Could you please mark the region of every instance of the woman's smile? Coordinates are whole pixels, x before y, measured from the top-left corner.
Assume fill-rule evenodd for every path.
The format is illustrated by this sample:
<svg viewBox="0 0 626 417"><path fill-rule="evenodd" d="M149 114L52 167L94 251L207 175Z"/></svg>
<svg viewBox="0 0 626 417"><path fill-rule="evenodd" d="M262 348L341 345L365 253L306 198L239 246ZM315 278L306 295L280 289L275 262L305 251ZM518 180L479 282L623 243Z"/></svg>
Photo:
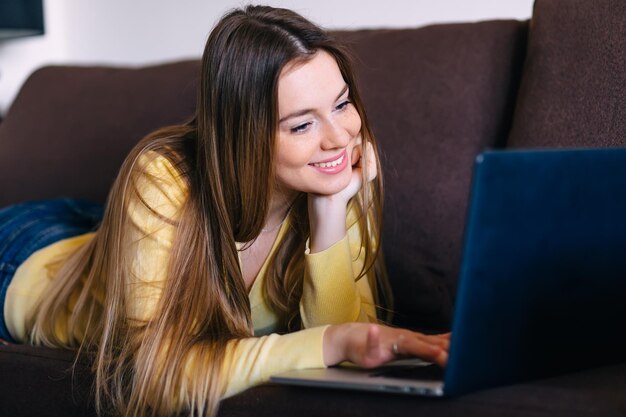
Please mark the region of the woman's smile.
<svg viewBox="0 0 626 417"><path fill-rule="evenodd" d="M346 150L344 149L339 155L338 157L331 158L326 160L308 164L313 168L325 174L336 174L342 171L347 167L348 163L348 159Z"/></svg>

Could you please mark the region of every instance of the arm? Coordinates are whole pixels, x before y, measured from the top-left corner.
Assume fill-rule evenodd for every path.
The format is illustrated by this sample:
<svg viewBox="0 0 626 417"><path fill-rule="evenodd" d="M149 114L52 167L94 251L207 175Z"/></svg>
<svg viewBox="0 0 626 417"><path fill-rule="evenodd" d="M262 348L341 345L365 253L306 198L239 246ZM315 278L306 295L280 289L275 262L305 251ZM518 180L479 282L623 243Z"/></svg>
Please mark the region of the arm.
<svg viewBox="0 0 626 417"><path fill-rule="evenodd" d="M402 356L417 356L442 366L446 365L449 340L449 335L429 336L407 330L372 324L358 323L343 324L312 328L280 336L275 334L258 338L248 338L230 342L223 370L226 384L223 397L229 397L250 387L268 381L270 376L294 369L319 368L336 365L347 360L364 367L373 367L378 366ZM396 343L397 353L392 348ZM188 370L191 365L188 361Z"/></svg>
<svg viewBox="0 0 626 417"><path fill-rule="evenodd" d="M356 209L350 209L347 218L344 222L352 223L343 238L329 248L321 252L313 253L309 250L305 254L305 272L302 298L300 304L300 311L304 326L308 328L324 324L335 324L351 322L376 322L375 304L373 294L369 283L375 271L370 270L367 275L356 281L364 265L365 252L361 245L361 234L357 216Z"/></svg>
<svg viewBox="0 0 626 417"><path fill-rule="evenodd" d="M310 195L308 199L311 234L310 245L305 254L305 272L300 311L304 326L309 327L325 324L333 324L351 322L376 322L374 298L369 283L374 281L374 271L369 271L368 275L357 280L365 262L365 253L362 246L362 236L358 220L359 212L348 203L361 187L361 158L359 145L353 155L352 180L348 186L338 194L328 196ZM376 176L376 161L372 146L368 142L368 181L373 180ZM375 247L377 242L371 241Z"/></svg>

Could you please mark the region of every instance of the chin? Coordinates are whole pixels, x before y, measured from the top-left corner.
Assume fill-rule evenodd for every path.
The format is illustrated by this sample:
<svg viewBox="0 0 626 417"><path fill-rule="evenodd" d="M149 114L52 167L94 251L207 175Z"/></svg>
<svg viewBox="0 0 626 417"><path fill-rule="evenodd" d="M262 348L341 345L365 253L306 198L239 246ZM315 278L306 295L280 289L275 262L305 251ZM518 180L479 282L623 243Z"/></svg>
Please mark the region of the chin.
<svg viewBox="0 0 626 417"><path fill-rule="evenodd" d="M290 177L284 174L278 177L278 182L283 189L328 196L338 193L347 187L351 181L352 171L349 166L344 172L336 176L328 176L321 174L311 176L310 172L305 175L295 176Z"/></svg>
<svg viewBox="0 0 626 417"><path fill-rule="evenodd" d="M316 187L309 192L321 195L330 196L338 193L345 189L349 185L351 177L350 179L349 175L346 180L334 181L329 184L325 184L321 187Z"/></svg>

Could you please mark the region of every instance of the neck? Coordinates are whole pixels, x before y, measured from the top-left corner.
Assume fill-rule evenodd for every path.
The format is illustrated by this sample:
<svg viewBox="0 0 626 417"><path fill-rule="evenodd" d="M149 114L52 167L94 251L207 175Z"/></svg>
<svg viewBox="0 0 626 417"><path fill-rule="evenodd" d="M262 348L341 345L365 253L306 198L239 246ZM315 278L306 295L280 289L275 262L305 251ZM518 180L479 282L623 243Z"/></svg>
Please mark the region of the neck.
<svg viewBox="0 0 626 417"><path fill-rule="evenodd" d="M286 217L291 206L297 195L295 192L286 193L282 192L274 192L270 204L268 214L265 220L264 230L269 231L282 223Z"/></svg>

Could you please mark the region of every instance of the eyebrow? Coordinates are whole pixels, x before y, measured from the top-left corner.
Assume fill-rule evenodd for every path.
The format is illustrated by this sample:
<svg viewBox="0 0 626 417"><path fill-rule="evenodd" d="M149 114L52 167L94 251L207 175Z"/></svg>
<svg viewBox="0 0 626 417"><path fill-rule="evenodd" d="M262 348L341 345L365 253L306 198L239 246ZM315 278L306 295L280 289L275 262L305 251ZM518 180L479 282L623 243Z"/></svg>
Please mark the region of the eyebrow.
<svg viewBox="0 0 626 417"><path fill-rule="evenodd" d="M279 123L282 123L287 120L291 118L297 117L314 111L314 109L304 109L289 114L279 120ZM347 84L345 84L341 91L335 100L336 101L343 96L348 89L349 88Z"/></svg>

